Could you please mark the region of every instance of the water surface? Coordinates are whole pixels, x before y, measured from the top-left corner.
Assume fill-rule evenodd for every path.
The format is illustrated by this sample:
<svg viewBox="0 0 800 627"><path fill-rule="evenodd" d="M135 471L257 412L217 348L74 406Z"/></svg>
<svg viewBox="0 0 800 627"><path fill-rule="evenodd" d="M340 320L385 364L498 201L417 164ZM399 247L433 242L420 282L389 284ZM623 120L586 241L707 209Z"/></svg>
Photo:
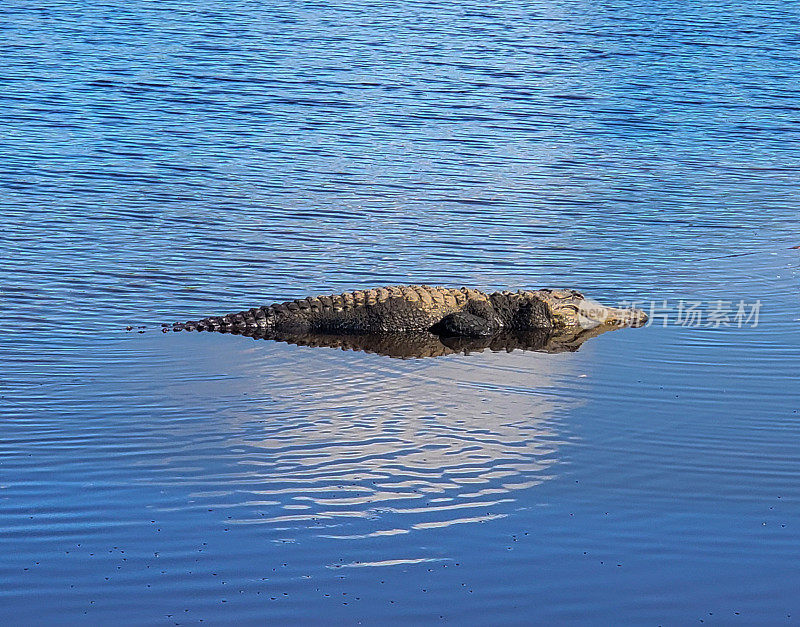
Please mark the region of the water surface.
<svg viewBox="0 0 800 627"><path fill-rule="evenodd" d="M798 336L798 164L798 13L786 2L658 2L357 3L135 2L10 4L1 7L0 176L2 262L2 421L0 425L0 618L18 623L429 622L720 624L796 621L800 535ZM160 334L156 325L320 293L415 282L493 289L571 286L609 303L637 301L663 309L651 327L604 334L572 353L492 352L403 360L362 352L288 345L220 334ZM675 325L679 301L700 301L706 317L716 301L761 303L759 325Z"/></svg>

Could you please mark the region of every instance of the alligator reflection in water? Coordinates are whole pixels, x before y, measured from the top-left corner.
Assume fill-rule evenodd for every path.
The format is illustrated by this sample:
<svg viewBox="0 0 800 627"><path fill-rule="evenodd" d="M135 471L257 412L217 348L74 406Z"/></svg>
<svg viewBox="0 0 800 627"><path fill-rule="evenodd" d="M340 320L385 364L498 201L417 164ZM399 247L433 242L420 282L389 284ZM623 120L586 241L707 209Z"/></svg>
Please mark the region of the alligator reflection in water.
<svg viewBox="0 0 800 627"><path fill-rule="evenodd" d="M368 334L291 333L260 329L224 330L219 332L246 336L256 339L272 340L302 346L335 348L372 353L401 359L436 357L458 353L467 354L489 350L493 352L524 350L554 353L577 351L585 341L613 329L619 329L618 325L601 324L589 329L580 328L561 331L542 329L515 332L509 331L485 337L441 337L429 332L419 332Z"/></svg>
<svg viewBox="0 0 800 627"><path fill-rule="evenodd" d="M509 354L485 352L466 359L400 361L375 359L364 355L345 360L332 353L285 350L249 353L258 360L245 366L250 375L241 383L279 400L277 414L269 415L235 447L244 446L236 461L252 477L246 498L259 511L236 521L242 524L268 524L290 537L294 530L317 525L321 535L348 538L371 537L487 520L505 515L517 508L516 493L551 477L560 440L555 425L564 411L579 402L563 394L562 380L574 380L573 360L563 356L516 352Z"/></svg>

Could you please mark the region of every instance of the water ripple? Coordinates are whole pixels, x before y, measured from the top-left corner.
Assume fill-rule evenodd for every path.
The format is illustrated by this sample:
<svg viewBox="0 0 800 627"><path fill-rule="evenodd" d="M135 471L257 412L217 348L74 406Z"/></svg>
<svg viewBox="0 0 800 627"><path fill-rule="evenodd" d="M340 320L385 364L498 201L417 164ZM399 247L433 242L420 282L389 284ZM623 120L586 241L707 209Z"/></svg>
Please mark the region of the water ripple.
<svg viewBox="0 0 800 627"><path fill-rule="evenodd" d="M554 623L736 621L773 625L797 614L798 400L797 208L799 199L797 11L787 3L507 2L496 4L346 0L335 4L162 1L82 4L53 0L38 6L8 2L0 7L2 78L0 128L2 425L0 429L0 618L13 623L302 622L429 622L435 620ZM762 301L758 327L659 326L604 335L574 354L488 353L416 362L222 336L153 333L154 325L309 295L398 283L429 283L490 289L569 285L607 302Z"/></svg>

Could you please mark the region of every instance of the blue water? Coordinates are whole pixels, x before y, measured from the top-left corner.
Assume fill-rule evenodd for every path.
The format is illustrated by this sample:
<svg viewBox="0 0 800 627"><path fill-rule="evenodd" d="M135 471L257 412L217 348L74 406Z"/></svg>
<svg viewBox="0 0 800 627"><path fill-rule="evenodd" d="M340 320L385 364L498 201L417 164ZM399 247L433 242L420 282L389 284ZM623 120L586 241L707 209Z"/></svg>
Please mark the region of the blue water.
<svg viewBox="0 0 800 627"><path fill-rule="evenodd" d="M399 622L502 623L783 624L800 618L800 400L797 208L800 204L800 11L788 2L337 2L18 2L0 5L0 270L2 378L0 436L0 621L15 624L373 623ZM491 352L406 361L362 352L296 346L215 334L161 334L157 325L319 293L415 282L494 289L569 286L609 303L637 301L670 313L645 329L615 331L589 341L575 353ZM759 324L675 325L679 301L700 301L706 316L716 301L761 303Z"/></svg>

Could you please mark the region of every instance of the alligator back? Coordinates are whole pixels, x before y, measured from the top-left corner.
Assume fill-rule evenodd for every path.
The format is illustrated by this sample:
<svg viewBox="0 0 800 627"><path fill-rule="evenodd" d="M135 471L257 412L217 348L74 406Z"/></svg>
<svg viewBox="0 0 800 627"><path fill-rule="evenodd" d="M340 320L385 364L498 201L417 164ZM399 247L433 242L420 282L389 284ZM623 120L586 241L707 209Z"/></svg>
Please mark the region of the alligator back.
<svg viewBox="0 0 800 627"><path fill-rule="evenodd" d="M351 333L425 331L449 314L461 311L469 304L478 305L490 303L489 296L480 291L467 288L448 288L423 285L393 286L367 290L360 290L333 295L312 297L279 303L223 316L216 316L174 325L175 330L222 330L267 329L292 333L309 332Z"/></svg>

